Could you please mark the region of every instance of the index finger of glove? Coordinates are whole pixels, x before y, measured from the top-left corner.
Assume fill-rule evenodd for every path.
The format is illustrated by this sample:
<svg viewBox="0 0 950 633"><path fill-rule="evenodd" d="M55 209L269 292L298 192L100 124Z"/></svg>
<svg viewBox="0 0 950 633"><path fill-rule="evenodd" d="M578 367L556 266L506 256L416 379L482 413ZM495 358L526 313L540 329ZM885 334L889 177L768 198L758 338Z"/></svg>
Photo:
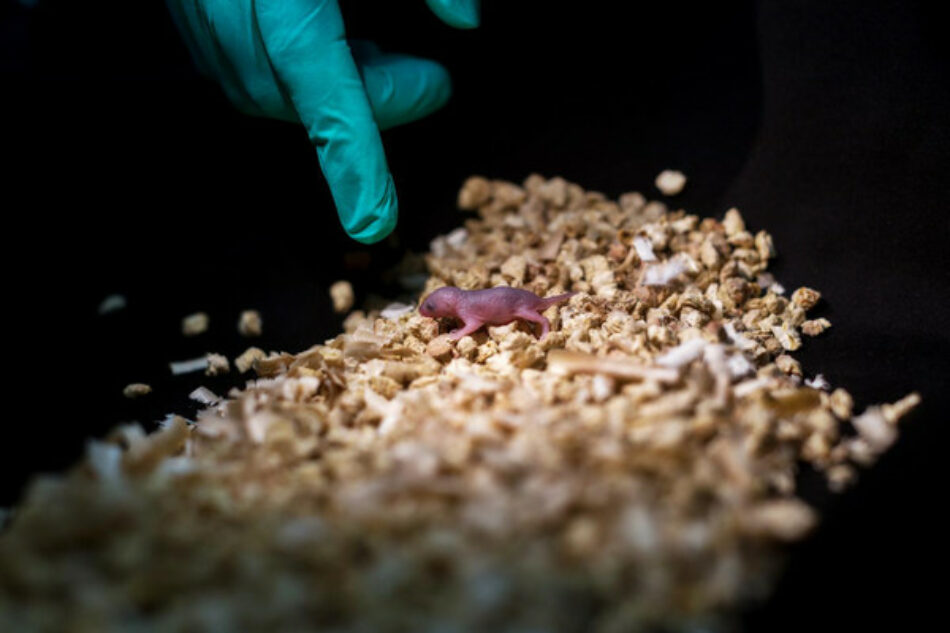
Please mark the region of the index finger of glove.
<svg viewBox="0 0 950 633"><path fill-rule="evenodd" d="M345 37L343 22L336 0L257 0L256 15L262 40L280 86L292 103L316 150L321 168L328 182L341 221L348 234L359 242L370 243L381 240L393 230L397 216L397 203L394 186L387 165L381 140L365 90Z"/></svg>

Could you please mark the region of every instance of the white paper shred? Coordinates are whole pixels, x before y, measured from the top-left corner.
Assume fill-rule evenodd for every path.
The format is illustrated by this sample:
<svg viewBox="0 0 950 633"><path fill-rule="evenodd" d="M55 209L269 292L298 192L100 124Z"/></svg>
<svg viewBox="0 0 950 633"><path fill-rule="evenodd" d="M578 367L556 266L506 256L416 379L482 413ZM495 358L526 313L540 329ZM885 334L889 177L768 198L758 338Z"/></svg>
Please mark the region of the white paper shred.
<svg viewBox="0 0 950 633"><path fill-rule="evenodd" d="M202 357L183 361L174 361L169 364L171 371L173 375L178 375L202 371L208 368L209 364L209 359L205 356Z"/></svg>
<svg viewBox="0 0 950 633"><path fill-rule="evenodd" d="M744 377L754 373L755 369L754 365L742 354L734 354L729 357L727 364L728 368L733 379Z"/></svg>
<svg viewBox="0 0 950 633"><path fill-rule="evenodd" d="M825 391L829 390L831 386L829 382L827 381L823 375L819 373L814 378L805 380L805 385L809 387L814 389L825 390Z"/></svg>
<svg viewBox="0 0 950 633"><path fill-rule="evenodd" d="M633 245L641 261L646 262L650 262L657 261L657 258L653 250L652 243L646 236L637 236L633 238Z"/></svg>
<svg viewBox="0 0 950 633"><path fill-rule="evenodd" d="M665 286L682 274L687 271L688 267L682 258L674 258L662 263L655 264L647 269L644 274L642 284L646 286Z"/></svg>
<svg viewBox="0 0 950 633"><path fill-rule="evenodd" d="M104 486L118 487L122 485L123 479L121 467L121 460L122 452L120 447L114 444L94 440L90 440L87 444L87 454L88 462Z"/></svg>
<svg viewBox="0 0 950 633"><path fill-rule="evenodd" d="M206 405L211 405L219 401L221 398L209 389L203 386L199 386L189 394L189 398Z"/></svg>
<svg viewBox="0 0 950 633"><path fill-rule="evenodd" d="M446 237L446 242L454 248L459 248L465 243L468 238L468 231L464 228L460 227L449 233Z"/></svg>
<svg viewBox="0 0 950 633"><path fill-rule="evenodd" d="M380 316L387 319L395 320L414 311L414 306L400 303L392 303L388 305L381 311Z"/></svg>
<svg viewBox="0 0 950 633"><path fill-rule="evenodd" d="M723 328L730 340L735 344L737 348L743 351L748 351L754 349L756 345L754 341L746 337L737 331L732 322L725 322Z"/></svg>
<svg viewBox="0 0 950 633"><path fill-rule="evenodd" d="M678 345L662 355L656 360L656 364L666 367L678 368L686 365L699 358L707 344L702 338L694 338Z"/></svg>

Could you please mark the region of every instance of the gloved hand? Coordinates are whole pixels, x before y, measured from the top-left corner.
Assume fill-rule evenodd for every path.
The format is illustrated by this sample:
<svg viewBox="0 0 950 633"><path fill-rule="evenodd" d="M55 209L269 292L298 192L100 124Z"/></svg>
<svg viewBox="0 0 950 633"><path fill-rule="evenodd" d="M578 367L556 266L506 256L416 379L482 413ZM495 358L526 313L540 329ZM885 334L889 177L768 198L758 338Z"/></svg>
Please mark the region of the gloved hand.
<svg viewBox="0 0 950 633"><path fill-rule="evenodd" d="M446 103L452 89L447 71L434 61L404 55L383 53L370 42L347 42L337 0L167 0L168 6L200 71L218 81L231 101L244 113L303 123L317 152L319 164L328 181L342 225L350 236L363 243L376 243L394 230L397 217L397 198L378 131L426 116ZM475 28L479 22L479 0L427 0L428 7L443 21L456 28Z"/></svg>

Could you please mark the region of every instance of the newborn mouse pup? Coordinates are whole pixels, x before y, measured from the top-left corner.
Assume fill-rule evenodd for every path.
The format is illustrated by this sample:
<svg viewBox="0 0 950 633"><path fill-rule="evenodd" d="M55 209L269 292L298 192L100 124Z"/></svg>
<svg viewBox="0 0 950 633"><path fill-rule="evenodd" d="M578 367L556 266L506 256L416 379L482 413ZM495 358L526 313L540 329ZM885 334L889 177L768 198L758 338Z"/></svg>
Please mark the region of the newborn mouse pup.
<svg viewBox="0 0 950 633"><path fill-rule="evenodd" d="M576 293L572 292L545 298L540 297L526 290L502 286L488 289L468 291L453 287L445 287L435 290L424 299L419 310L422 315L428 317L451 317L459 319L463 322L463 326L449 333L451 340L457 340L474 332L484 325L503 325L520 318L524 320L541 324L541 339L545 337L550 330L550 322L540 313L551 306L568 299Z"/></svg>

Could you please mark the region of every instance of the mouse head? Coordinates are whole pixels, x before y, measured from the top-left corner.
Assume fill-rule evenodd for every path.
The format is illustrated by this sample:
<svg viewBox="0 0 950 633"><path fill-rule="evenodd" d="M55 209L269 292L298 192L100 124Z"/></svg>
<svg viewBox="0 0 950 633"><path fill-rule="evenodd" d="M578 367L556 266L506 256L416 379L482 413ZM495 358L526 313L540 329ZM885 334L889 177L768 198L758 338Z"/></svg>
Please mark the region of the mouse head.
<svg viewBox="0 0 950 633"><path fill-rule="evenodd" d="M456 315L457 302L461 294L460 289L453 287L442 287L429 294L423 301L419 309L420 314L427 317L447 317Z"/></svg>

